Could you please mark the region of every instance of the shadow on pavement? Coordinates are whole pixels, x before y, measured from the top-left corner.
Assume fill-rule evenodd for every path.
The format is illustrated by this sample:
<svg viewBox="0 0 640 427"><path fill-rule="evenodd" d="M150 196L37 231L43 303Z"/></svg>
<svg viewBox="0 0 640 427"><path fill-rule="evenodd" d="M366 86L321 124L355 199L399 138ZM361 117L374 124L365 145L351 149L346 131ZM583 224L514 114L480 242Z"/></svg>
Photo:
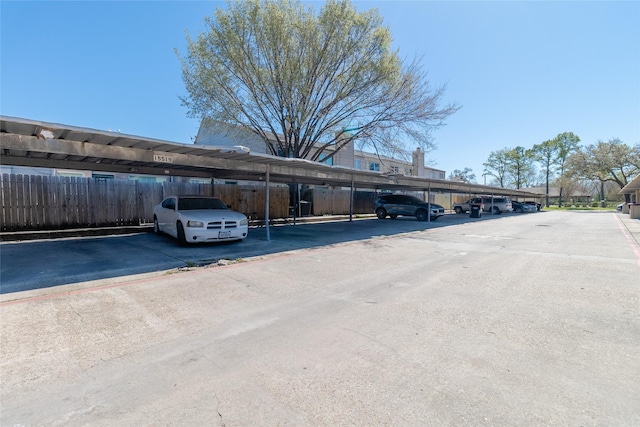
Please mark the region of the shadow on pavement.
<svg viewBox="0 0 640 427"><path fill-rule="evenodd" d="M486 215L474 220L465 215L446 215L433 222L420 222L412 218L399 218L394 220L360 219L352 221L333 221L274 226L270 227L270 241L265 227L252 228L244 241L192 245L185 247L178 246L175 240L165 235L155 235L151 233L141 233L133 235L16 242L2 244L0 262L0 294L37 289L75 283L167 270L184 267L209 265L222 260L237 260L295 250L326 246L347 242L420 231L474 221L481 221L497 218Z"/></svg>

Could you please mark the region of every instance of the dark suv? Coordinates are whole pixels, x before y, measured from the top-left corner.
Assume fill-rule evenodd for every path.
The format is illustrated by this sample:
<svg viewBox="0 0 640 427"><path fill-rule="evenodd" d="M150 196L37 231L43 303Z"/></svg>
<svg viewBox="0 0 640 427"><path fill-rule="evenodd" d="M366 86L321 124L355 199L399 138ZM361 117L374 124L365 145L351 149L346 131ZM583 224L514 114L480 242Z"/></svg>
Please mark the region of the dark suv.
<svg viewBox="0 0 640 427"><path fill-rule="evenodd" d="M393 194L391 195L381 195L375 202L375 213L379 219L383 219L388 216L394 219L399 215L408 216L414 216L420 221L425 221L428 217L429 208L431 209L431 213L430 217L431 221L435 221L439 216L444 216L444 208L437 204L431 203L429 204L418 198L413 196Z"/></svg>

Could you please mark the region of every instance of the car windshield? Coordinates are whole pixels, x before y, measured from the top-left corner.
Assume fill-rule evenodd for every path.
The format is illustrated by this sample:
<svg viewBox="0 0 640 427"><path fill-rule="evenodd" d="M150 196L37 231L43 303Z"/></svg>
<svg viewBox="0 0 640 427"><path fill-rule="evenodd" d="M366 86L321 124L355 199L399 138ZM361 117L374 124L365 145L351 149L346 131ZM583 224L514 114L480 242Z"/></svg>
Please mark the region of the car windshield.
<svg viewBox="0 0 640 427"><path fill-rule="evenodd" d="M220 200L215 198L180 198L178 202L178 210L196 210L219 209L228 209L226 205Z"/></svg>

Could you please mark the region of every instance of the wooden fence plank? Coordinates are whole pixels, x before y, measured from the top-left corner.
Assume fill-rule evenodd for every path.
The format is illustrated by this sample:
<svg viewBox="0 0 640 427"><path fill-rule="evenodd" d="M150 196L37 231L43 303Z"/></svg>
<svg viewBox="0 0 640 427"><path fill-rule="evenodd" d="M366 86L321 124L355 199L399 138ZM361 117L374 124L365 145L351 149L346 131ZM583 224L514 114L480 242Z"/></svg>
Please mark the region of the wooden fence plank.
<svg viewBox="0 0 640 427"><path fill-rule="evenodd" d="M6 181L8 177L7 174L2 174L2 179L0 182L0 220L2 225L1 230L4 231L7 226L7 216L6 212L8 201L8 196L6 193L7 181Z"/></svg>
<svg viewBox="0 0 640 427"><path fill-rule="evenodd" d="M2 177L1 190L2 188L2 215L1 219L2 221L2 230L12 229L13 225L14 226L11 215L12 198L11 191L11 178L9 174L3 174Z"/></svg>
<svg viewBox="0 0 640 427"><path fill-rule="evenodd" d="M42 176L32 176L32 193L33 195L32 200L34 212L34 219L35 221L34 228L39 228L42 224L43 220L42 209Z"/></svg>
<svg viewBox="0 0 640 427"><path fill-rule="evenodd" d="M16 196L14 193L14 185L15 175L8 175L6 181L6 187L5 191L6 197L5 213L6 223L6 227L9 229L15 228L17 225L14 218L14 208L15 206L14 201Z"/></svg>
<svg viewBox="0 0 640 427"><path fill-rule="evenodd" d="M16 184L17 200L15 201L17 209L17 215L18 225L22 228L28 227L26 216L26 211L25 204L26 206L25 193L25 178L29 179L23 175L18 175L17 178Z"/></svg>

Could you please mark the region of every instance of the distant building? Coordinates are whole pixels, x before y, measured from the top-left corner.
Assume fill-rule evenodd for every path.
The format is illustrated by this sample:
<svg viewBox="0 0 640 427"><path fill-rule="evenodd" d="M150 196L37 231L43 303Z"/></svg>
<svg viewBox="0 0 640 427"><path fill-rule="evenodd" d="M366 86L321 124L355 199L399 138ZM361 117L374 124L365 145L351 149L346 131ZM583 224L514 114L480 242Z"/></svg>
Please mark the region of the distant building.
<svg viewBox="0 0 640 427"><path fill-rule="evenodd" d="M590 203L592 200L592 194L588 194L582 189L563 188L562 201L563 205L574 203ZM557 205L559 201L560 193L559 187L549 186L549 205ZM521 188L521 190L539 194L546 194L546 186L538 186L540 187Z"/></svg>
<svg viewBox="0 0 640 427"><path fill-rule="evenodd" d="M359 170L365 170L389 174L399 174L424 178L446 180L446 171L425 166L425 159L424 152L418 147L412 154L412 162L391 158L360 150L355 150L353 141L328 158L322 163ZM220 147L244 147L252 152L267 154L267 144L254 134L246 133L226 134L218 132L203 124L202 123L195 140L195 144ZM330 148L325 151L330 154L332 149Z"/></svg>

